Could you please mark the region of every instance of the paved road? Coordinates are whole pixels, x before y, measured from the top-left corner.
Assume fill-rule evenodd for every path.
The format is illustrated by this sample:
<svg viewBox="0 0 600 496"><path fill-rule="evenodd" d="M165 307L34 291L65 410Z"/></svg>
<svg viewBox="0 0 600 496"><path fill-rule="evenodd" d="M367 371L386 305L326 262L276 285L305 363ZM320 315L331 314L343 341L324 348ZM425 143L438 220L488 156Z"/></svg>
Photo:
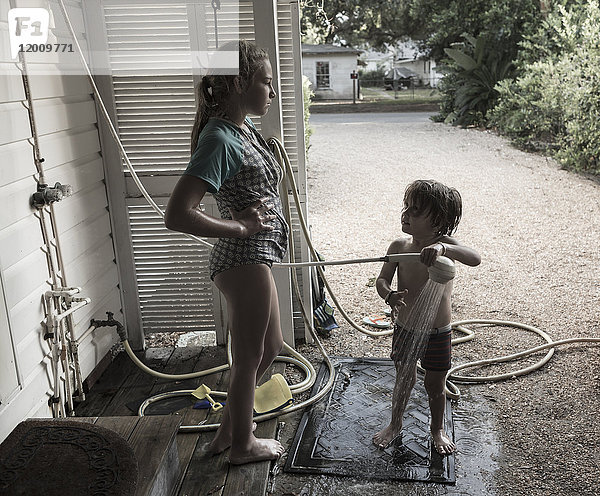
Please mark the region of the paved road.
<svg viewBox="0 0 600 496"><path fill-rule="evenodd" d="M403 113L397 112L392 113L347 113L325 114L311 114L310 120L311 124L317 125L322 124L347 123L418 123L428 122L430 117L434 113L426 112L407 112Z"/></svg>

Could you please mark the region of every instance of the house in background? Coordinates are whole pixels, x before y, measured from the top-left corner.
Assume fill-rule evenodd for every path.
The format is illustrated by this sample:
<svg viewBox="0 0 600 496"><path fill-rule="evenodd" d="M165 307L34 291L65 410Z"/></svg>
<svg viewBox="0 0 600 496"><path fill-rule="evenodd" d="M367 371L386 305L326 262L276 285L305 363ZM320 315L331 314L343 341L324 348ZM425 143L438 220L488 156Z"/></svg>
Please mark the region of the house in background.
<svg viewBox="0 0 600 496"><path fill-rule="evenodd" d="M353 81L350 76L354 71L358 72L358 57L361 52L360 50L328 44L316 45L302 44L302 62L303 74L309 78L316 99L351 99L353 95Z"/></svg>
<svg viewBox="0 0 600 496"><path fill-rule="evenodd" d="M413 40L407 40L397 44L395 47L391 48L386 52L379 52L372 50L365 51L361 57L364 71L373 71L382 69L391 76L393 68L396 74L402 74L402 77L412 76L414 80L415 85L424 86L436 87L443 75L435 71L436 65L436 61L424 55Z"/></svg>

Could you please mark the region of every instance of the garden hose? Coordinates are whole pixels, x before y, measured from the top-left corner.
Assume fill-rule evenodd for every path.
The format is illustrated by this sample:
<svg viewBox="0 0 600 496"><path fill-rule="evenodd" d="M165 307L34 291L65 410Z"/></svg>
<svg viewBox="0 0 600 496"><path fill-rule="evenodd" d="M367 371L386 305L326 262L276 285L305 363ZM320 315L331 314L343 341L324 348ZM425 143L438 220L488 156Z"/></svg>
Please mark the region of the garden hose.
<svg viewBox="0 0 600 496"><path fill-rule="evenodd" d="M514 322L491 320L463 320L452 324L452 328L466 335L451 341L453 345L472 339L476 334L463 325L468 324L501 325L520 328L537 333L546 340L546 344L521 352L497 358L474 361L454 367L447 373L447 386L446 391L449 397L457 399L461 393L451 381L469 383L498 381L528 373L541 367L550 359L556 346L579 342L600 343L600 338L576 338L554 341L544 332L534 327ZM63 1L58 2L102 114L135 183L153 209L163 218L164 213L147 192L131 163L106 108L93 78L78 41ZM335 375L333 366L312 325L312 320L304 308L297 281L295 270L291 270L294 286L308 329L322 356L329 371L328 381L316 394L307 400L279 411L254 417L256 421L268 420L283 414L287 414L319 401L333 386ZM544 358L532 366L512 372L491 376L475 377L455 375L457 371L472 367L488 365L517 359L546 349L550 350ZM296 206L302 230L313 259L318 262L319 258L311 240L301 208L297 190L288 156L281 142L275 138L271 138L269 142L280 165L285 168L285 176L289 182ZM293 267L312 265L316 266L334 303L346 321L355 329L372 337L388 335L393 331L372 331L354 323L339 303L324 274L323 265L385 261L383 256L381 259L359 259L351 261L291 263L278 265ZM154 371L141 362L131 349L126 335L121 336L124 348L130 358L143 370L157 377L176 380L196 378L230 368L230 363L202 371L186 374L172 375ZM305 380L289 388L297 392L309 390L315 382L315 371L309 361L286 344L284 348L292 357L277 357L277 359L301 367L306 374ZM169 393L162 393L146 400L138 413L143 416L144 409L150 404L166 397L191 394L191 391L177 391ZM182 432L195 432L216 429L218 424L180 426ZM196 236L186 235L196 241L210 247L210 243ZM213 391L214 396L223 396L224 392ZM230 362L231 350L228 346L228 362ZM290 250L293 255L293 242ZM287 219L291 223L291 215ZM289 214L289 203L287 209Z"/></svg>

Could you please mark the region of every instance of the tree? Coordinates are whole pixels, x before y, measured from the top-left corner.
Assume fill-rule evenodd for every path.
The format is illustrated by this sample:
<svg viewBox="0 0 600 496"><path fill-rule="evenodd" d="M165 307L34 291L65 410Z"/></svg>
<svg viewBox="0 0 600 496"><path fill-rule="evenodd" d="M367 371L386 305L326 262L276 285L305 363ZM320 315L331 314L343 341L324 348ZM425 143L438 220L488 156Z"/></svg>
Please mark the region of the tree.
<svg viewBox="0 0 600 496"><path fill-rule="evenodd" d="M438 61L445 57L444 49L462 40L465 33L477 38L482 37L492 42L498 41L515 52L523 33L531 23L536 23L540 16L540 0L302 0L302 25L307 41L322 43L334 43L359 47L367 46L378 48L394 45L397 41L407 38L418 40L427 53Z"/></svg>
<svg viewBox="0 0 600 496"><path fill-rule="evenodd" d="M540 0L409 0L410 5L407 10L413 24L419 25L420 39L427 52L438 61L445 57L444 50L463 40L464 34L483 39L488 43L504 46L505 51L516 57L517 47L525 32L529 32L532 24L537 24L540 17Z"/></svg>
<svg viewBox="0 0 600 496"><path fill-rule="evenodd" d="M392 45L411 34L411 30L406 13L407 0L302 0L302 30L305 41L315 43L332 43L345 46L362 47L367 46L382 49L388 45Z"/></svg>

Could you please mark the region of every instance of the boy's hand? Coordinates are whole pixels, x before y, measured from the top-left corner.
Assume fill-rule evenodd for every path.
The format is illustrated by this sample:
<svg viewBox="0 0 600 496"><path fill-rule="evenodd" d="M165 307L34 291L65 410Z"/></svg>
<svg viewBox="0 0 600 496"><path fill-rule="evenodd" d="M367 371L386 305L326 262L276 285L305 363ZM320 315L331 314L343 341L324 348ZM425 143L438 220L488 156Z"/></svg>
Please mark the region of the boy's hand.
<svg viewBox="0 0 600 496"><path fill-rule="evenodd" d="M390 306L392 311L391 314L392 322L395 321L401 308L402 307L406 307L406 303L404 302L404 298L408 291L409 290L405 289L401 291L394 291L388 299L388 303Z"/></svg>
<svg viewBox="0 0 600 496"><path fill-rule="evenodd" d="M445 246L441 242L437 242L422 249L420 253L420 258L421 262L427 266L430 266L434 263L438 256L442 256L445 252Z"/></svg>

